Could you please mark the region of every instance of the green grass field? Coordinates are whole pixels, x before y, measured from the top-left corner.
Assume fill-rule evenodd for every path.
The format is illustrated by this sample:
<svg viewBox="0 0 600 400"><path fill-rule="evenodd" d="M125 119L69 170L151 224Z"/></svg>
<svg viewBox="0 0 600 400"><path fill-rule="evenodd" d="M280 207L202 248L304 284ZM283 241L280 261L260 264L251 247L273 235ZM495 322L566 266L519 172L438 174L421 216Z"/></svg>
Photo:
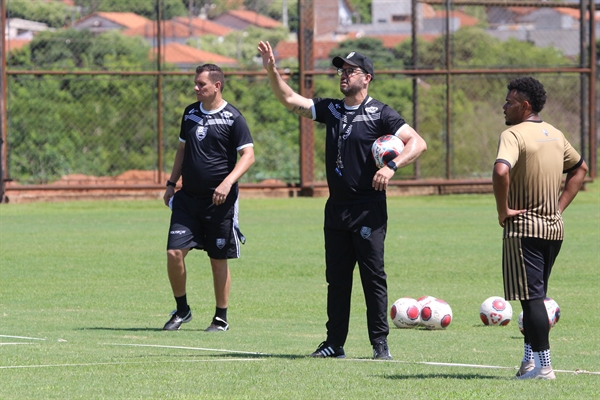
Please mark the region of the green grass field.
<svg viewBox="0 0 600 400"><path fill-rule="evenodd" d="M392 329L388 340L394 361L373 361L366 330L364 298L357 271L346 360L306 358L325 337L325 284L322 227L324 199L242 199L240 213L241 227L249 242L242 248L242 258L230 263L233 278L229 314L231 330L224 333L204 333L215 308L208 257L197 250L188 256L188 298L195 317L178 332L161 331L174 304L166 273L165 247L169 213L160 201L86 202L3 204L0 208L0 399L83 398L337 399L399 398L404 399L597 399L600 392L600 190L597 182L582 191L564 215L567 235L551 278L549 294L561 305L561 321L551 331L552 361L557 373L557 381L519 381L512 379L522 356L522 337L515 323L521 306L513 301L514 321L505 327L484 327L477 314L481 303L487 296L502 295L501 260L501 236L492 195L464 195L390 198L386 259L390 304L399 297L430 295L445 299L453 308L454 320L446 331Z"/></svg>

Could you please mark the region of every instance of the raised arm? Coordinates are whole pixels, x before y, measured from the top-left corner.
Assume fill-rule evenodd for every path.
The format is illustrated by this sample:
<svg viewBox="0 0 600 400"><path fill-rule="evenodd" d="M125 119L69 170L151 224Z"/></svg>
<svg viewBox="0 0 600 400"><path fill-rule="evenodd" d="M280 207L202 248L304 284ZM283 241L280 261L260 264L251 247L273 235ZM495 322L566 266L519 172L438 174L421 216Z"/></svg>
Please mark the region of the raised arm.
<svg viewBox="0 0 600 400"><path fill-rule="evenodd" d="M258 45L258 50L262 58L264 67L268 73L270 86L277 99L288 109L298 115L312 119L312 113L311 108L313 104L311 99L306 98L293 91L293 90L282 78L276 68L275 59L270 43L261 41Z"/></svg>

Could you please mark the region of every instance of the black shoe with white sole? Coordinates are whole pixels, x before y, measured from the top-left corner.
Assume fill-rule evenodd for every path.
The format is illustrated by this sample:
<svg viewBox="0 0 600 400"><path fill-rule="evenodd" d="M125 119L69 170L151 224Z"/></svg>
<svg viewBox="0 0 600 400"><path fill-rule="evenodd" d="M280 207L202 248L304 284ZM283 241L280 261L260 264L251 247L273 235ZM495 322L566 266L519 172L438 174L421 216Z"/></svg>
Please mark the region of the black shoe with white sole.
<svg viewBox="0 0 600 400"><path fill-rule="evenodd" d="M310 353L310 357L321 358L333 357L334 358L345 358L345 353L343 347L330 344L325 341L320 344L316 350L316 351L311 354Z"/></svg>
<svg viewBox="0 0 600 400"><path fill-rule="evenodd" d="M182 317L177 314L177 310L175 310L171 313L171 317L168 322L164 325L163 330L179 330L182 323L186 323L191 321L192 319L192 314L190 309L186 315Z"/></svg>

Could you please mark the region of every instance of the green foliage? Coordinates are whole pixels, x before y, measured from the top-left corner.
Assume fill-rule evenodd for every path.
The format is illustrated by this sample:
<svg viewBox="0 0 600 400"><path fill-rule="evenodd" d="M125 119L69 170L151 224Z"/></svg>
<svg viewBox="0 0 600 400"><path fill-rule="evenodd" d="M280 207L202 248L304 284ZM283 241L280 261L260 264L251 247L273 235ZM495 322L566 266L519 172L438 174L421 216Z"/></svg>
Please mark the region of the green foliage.
<svg viewBox="0 0 600 400"><path fill-rule="evenodd" d="M64 3L60 2L49 2L45 0L12 0L4 2L7 3L7 18L18 18L45 23L52 28L60 28L64 27L68 20L73 17L72 13Z"/></svg>
<svg viewBox="0 0 600 400"><path fill-rule="evenodd" d="M283 1L287 1L288 27L290 32L297 32L299 24L298 9L298 0L275 0L268 6L268 10L266 14L270 17L278 21L282 21L283 5L282 6Z"/></svg>
<svg viewBox="0 0 600 400"><path fill-rule="evenodd" d="M187 44L205 51L218 54L237 59L245 68L254 69L262 68L262 64L257 64L254 60L257 54L257 43L262 40L268 40L274 48L279 41L287 38L288 32L285 28L271 29L264 29L251 26L242 31L232 31L224 37L219 37L212 35L205 35L193 38L188 40Z"/></svg>
<svg viewBox="0 0 600 400"><path fill-rule="evenodd" d="M370 37L362 37L357 39L346 40L340 43L338 47L330 52L330 57L341 55L345 56L353 51L359 52L369 57L373 61L375 69L391 69L397 66L398 64L394 57L393 53L388 49L383 46L383 42L379 39Z"/></svg>
<svg viewBox="0 0 600 400"><path fill-rule="evenodd" d="M453 67L494 68L564 66L573 63L554 47L540 48L531 43L511 39L504 41L494 38L478 27L466 27L458 30L451 37L451 41L452 63ZM443 36L436 39L431 43L418 39L418 67L423 68L439 68L445 66L446 58L445 54L446 40ZM412 58L411 40L398 44L394 50L394 55L401 60L404 65L410 66Z"/></svg>
<svg viewBox="0 0 600 400"><path fill-rule="evenodd" d="M76 4L86 8L90 14L96 11L127 12L132 12L153 20L157 19L157 0L129 0L125 1L121 0L75 0ZM160 0L162 7L162 18L166 20L171 19L176 16L183 16L187 15L187 1L179 0Z"/></svg>
<svg viewBox="0 0 600 400"><path fill-rule="evenodd" d="M14 67L32 66L41 69L68 69L73 68L100 69L106 69L119 63L122 70L131 67L136 69L147 68L151 66L148 54L150 47L139 38L126 37L115 31L111 31L97 36L87 30L64 29L55 32L45 31L35 36L28 48L30 54L29 61L22 56L10 59L10 65Z"/></svg>
<svg viewBox="0 0 600 400"><path fill-rule="evenodd" d="M360 15L360 23L367 24L371 22L372 18L372 12L371 8L372 4L372 0L347 0L354 7L354 11Z"/></svg>

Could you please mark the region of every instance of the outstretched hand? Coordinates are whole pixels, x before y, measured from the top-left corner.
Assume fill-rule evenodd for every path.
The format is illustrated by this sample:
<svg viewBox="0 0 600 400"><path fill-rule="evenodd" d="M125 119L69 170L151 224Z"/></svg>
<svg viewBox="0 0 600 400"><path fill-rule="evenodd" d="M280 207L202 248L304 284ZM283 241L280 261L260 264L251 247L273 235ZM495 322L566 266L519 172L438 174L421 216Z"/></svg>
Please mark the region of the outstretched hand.
<svg viewBox="0 0 600 400"><path fill-rule="evenodd" d="M260 41L257 48L262 58L263 63L263 67L268 71L275 69L275 59L273 51L271 46L268 41Z"/></svg>

